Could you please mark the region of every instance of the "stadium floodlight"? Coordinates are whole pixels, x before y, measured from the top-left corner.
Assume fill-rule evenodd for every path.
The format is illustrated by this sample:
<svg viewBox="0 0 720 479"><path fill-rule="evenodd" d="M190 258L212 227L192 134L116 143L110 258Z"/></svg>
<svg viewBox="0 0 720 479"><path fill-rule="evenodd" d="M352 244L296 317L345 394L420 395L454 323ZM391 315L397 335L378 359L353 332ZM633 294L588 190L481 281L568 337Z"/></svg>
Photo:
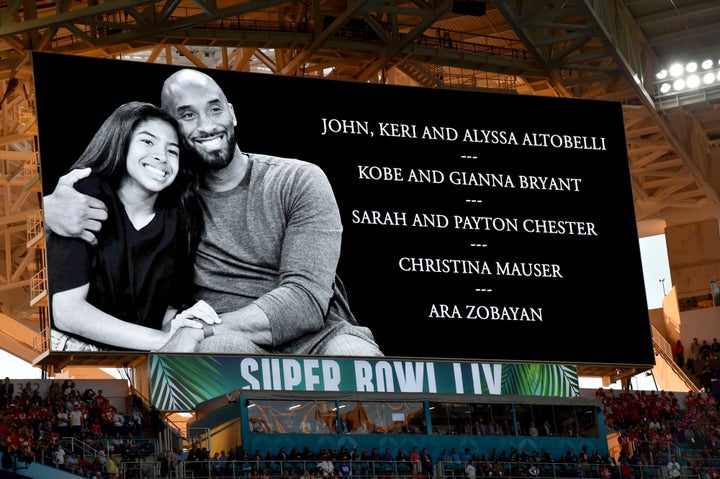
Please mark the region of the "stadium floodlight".
<svg viewBox="0 0 720 479"><path fill-rule="evenodd" d="M660 107L691 103L699 101L707 101L708 97L720 98L720 60L705 58L701 60L676 61L659 69L655 75L654 96Z"/></svg>
<svg viewBox="0 0 720 479"><path fill-rule="evenodd" d="M669 68L669 72L672 77L677 77L683 74L684 70L683 66L679 63L674 63L676 64L672 64Z"/></svg>
<svg viewBox="0 0 720 479"><path fill-rule="evenodd" d="M689 89L693 89L699 87L701 82L699 76L694 74L689 76L688 76L686 80L686 87Z"/></svg>

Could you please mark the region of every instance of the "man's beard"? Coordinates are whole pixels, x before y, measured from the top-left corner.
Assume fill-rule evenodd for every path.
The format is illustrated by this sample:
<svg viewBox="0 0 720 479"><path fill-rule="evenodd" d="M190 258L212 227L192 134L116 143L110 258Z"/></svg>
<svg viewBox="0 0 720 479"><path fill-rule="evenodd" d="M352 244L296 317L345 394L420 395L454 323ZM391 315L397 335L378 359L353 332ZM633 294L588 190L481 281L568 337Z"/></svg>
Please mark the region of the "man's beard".
<svg viewBox="0 0 720 479"><path fill-rule="evenodd" d="M233 159L236 145L236 137L233 129L228 130L227 143L225 149L217 150L209 152L209 151L194 148L193 145L186 145L190 151L194 153L198 160L198 166L207 170L216 170L221 169L229 165Z"/></svg>

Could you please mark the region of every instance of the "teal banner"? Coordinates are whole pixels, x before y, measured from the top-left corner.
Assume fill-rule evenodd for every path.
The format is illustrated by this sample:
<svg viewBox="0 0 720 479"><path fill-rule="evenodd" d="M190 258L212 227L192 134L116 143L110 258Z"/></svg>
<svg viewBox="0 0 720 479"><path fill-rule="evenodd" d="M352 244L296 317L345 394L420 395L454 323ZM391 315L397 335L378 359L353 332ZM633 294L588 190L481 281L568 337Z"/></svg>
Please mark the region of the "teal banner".
<svg viewBox="0 0 720 479"><path fill-rule="evenodd" d="M401 360L391 359L256 357L178 355L149 355L151 399L158 409L166 411L185 411L193 409L200 403L237 390L274 391L360 392L365 393L412 393L429 394L428 400L432 400L431 394L516 395L574 397L579 395L577 367L568 365L540 364L509 364L465 362Z"/></svg>

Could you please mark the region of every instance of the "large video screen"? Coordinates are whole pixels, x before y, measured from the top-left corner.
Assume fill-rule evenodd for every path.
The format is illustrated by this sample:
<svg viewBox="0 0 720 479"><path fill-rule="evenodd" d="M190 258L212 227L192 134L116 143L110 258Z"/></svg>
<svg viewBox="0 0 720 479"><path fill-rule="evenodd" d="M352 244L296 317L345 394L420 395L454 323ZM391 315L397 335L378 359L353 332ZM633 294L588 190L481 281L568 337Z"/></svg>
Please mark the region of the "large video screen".
<svg viewBox="0 0 720 479"><path fill-rule="evenodd" d="M620 103L292 77L37 53L33 55L46 230L53 351L151 351L213 354L387 357L612 365L653 365L654 361ZM171 119L144 110L136 101L164 107ZM107 218L95 223L96 207L89 197L102 199ZM82 165L91 167L92 175L79 179Z"/></svg>

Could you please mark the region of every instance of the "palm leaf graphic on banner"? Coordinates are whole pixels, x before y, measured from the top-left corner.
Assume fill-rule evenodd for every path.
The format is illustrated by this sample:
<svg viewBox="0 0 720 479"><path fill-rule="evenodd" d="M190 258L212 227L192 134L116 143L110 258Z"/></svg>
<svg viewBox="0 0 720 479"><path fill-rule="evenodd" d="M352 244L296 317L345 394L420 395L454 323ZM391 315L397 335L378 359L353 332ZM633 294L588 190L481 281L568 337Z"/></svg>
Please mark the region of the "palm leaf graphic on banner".
<svg viewBox="0 0 720 479"><path fill-rule="evenodd" d="M511 394L537 396L552 396L573 397L579 395L579 384L576 367L571 365L516 364L503 366L503 394Z"/></svg>
<svg viewBox="0 0 720 479"><path fill-rule="evenodd" d="M150 381L155 387L151 394L153 402L158 409L169 411L187 411L195 408L198 403L225 393L222 374L218 367L220 363L213 357L200 357L189 355L163 355L161 356L152 356L150 363Z"/></svg>

